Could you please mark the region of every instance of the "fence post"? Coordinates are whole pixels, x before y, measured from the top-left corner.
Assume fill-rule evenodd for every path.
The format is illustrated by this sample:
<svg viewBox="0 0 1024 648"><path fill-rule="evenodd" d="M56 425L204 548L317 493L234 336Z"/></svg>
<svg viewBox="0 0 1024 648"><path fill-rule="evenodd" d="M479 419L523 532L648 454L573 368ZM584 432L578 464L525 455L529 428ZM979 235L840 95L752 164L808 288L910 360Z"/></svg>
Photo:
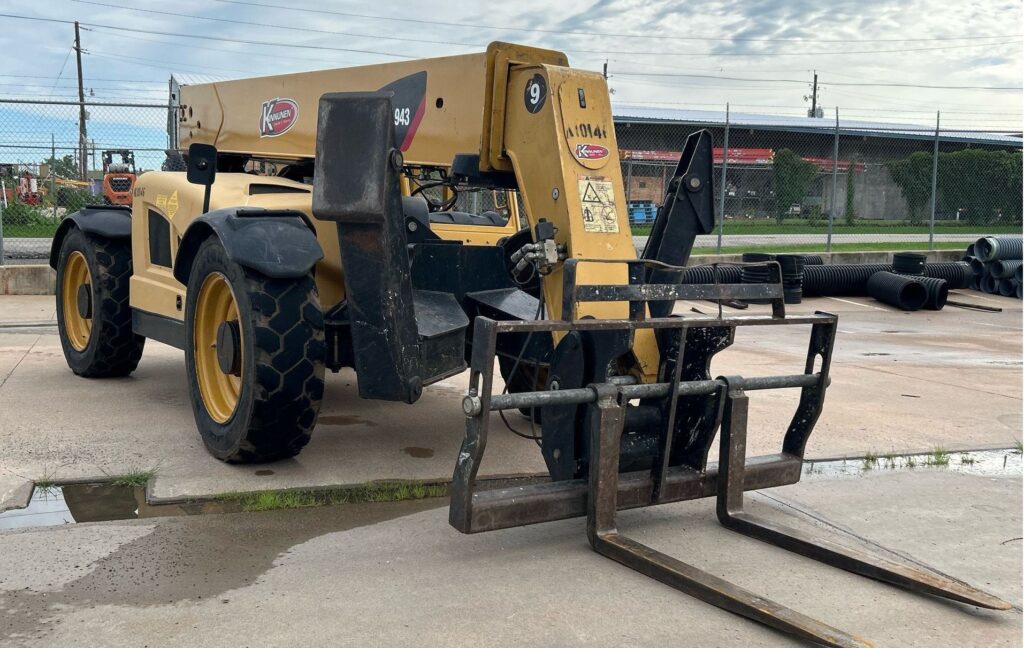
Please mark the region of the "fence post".
<svg viewBox="0 0 1024 648"><path fill-rule="evenodd" d="M723 159L722 166L721 180L719 188L719 216L716 254L721 254L722 250L725 210L726 185L729 141L730 121L729 103L727 103L724 133Z"/></svg>
<svg viewBox="0 0 1024 648"><path fill-rule="evenodd" d="M826 247L826 251L831 254L832 248L833 225L836 206L839 141L839 119L838 106L835 109L835 128L832 175L832 185L830 201Z"/></svg>
<svg viewBox="0 0 1024 648"><path fill-rule="evenodd" d="M934 250L934 232L937 196L937 171L939 151L940 125L940 112L937 111L934 143L933 148L933 158L931 188L930 213L928 244L928 251Z"/></svg>
<svg viewBox="0 0 1024 648"><path fill-rule="evenodd" d="M0 178L0 266L3 266L5 262L4 251L3 217L4 210L7 203L6 196L6 187L4 181Z"/></svg>

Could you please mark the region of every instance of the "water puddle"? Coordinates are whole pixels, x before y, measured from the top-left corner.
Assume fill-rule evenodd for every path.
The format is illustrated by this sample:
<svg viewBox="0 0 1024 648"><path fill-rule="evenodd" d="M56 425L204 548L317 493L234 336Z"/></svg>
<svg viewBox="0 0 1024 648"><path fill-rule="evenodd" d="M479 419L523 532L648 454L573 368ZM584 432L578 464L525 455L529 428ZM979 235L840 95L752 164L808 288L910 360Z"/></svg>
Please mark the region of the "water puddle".
<svg viewBox="0 0 1024 648"><path fill-rule="evenodd" d="M871 454L861 458L820 461L804 461L803 476L808 479L831 479L849 477L859 477L875 472L919 470L946 470L959 473L992 477L1022 477L1022 453L1014 449L959 452L937 449L931 453L903 455L892 454L878 455Z"/></svg>
<svg viewBox="0 0 1024 648"><path fill-rule="evenodd" d="M5 530L49 526L59 526L67 524L221 512L225 512L228 508L220 503L196 503L154 506L146 503L144 487L117 485L106 483L86 483L38 488L34 488L28 507L21 509L15 509L0 513L0 530Z"/></svg>

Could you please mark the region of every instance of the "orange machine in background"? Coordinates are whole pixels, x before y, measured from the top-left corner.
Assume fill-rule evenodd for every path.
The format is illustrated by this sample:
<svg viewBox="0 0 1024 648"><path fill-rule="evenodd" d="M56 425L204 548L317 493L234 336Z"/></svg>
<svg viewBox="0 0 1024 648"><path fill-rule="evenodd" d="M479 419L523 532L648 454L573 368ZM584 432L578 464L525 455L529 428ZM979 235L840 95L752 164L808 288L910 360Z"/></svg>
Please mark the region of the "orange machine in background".
<svg viewBox="0 0 1024 648"><path fill-rule="evenodd" d="M122 205L132 205L132 191L137 177L133 152L128 150L110 150L102 152L103 174L103 182L102 193L105 204ZM121 157L121 162L117 163L113 162L114 155Z"/></svg>

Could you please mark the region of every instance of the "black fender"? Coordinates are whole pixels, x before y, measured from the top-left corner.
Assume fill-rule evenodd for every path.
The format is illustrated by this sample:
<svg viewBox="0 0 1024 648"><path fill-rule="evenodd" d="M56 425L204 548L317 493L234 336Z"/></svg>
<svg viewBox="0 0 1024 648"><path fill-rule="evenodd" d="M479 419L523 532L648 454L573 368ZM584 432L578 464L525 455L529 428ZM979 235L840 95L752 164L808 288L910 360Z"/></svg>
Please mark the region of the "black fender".
<svg viewBox="0 0 1024 648"><path fill-rule="evenodd" d="M56 270L59 255L63 240L73 227L77 227L87 233L107 239L131 239L131 208L126 206L97 206L95 207L85 207L78 211L68 215L62 220L53 236L49 258L49 265Z"/></svg>
<svg viewBox="0 0 1024 648"><path fill-rule="evenodd" d="M306 215L294 210L270 210L259 208L232 207L209 212L193 220L187 229L179 245L173 268L174 277L183 284L187 284L193 261L201 243L211 235L217 236L230 260L270 278L295 278L305 276L324 255Z"/></svg>

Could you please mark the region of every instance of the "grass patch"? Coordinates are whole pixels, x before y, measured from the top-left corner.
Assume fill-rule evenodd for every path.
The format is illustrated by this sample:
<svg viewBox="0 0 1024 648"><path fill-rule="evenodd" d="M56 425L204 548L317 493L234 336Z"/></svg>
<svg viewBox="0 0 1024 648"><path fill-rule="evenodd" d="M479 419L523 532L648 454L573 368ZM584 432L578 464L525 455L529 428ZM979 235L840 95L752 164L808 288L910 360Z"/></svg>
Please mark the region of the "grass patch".
<svg viewBox="0 0 1024 648"><path fill-rule="evenodd" d="M945 466L949 464L949 458L950 460L949 452L940 446L938 446L931 453L926 460L926 465L939 466Z"/></svg>
<svg viewBox="0 0 1024 648"><path fill-rule="evenodd" d="M444 484L398 481L392 482L376 482L353 488L281 491L263 491L251 493L229 493L218 498L223 501L236 502L243 512L251 512L373 502L391 502L441 497L448 496L448 485Z"/></svg>
<svg viewBox="0 0 1024 648"><path fill-rule="evenodd" d="M871 451L867 451L862 459L863 469L866 470L870 470L875 467L879 459L879 455Z"/></svg>
<svg viewBox="0 0 1024 648"><path fill-rule="evenodd" d="M891 251L912 250L919 251L927 248L927 242L877 242L855 243L833 243L831 252L868 251ZM760 252L774 253L825 252L826 246L824 240L820 243L806 244L774 245L723 246L721 254L736 254L753 250ZM960 250L966 247L966 243L938 241L933 243L933 250ZM717 254L716 247L696 247L692 250L694 255L712 255Z"/></svg>
<svg viewBox="0 0 1024 648"><path fill-rule="evenodd" d="M906 457L905 466L911 469L915 468L917 464L916 461L912 455Z"/></svg>
<svg viewBox="0 0 1024 648"><path fill-rule="evenodd" d="M968 455L962 454L959 460L961 465L972 465L976 463L976 460Z"/></svg>
<svg viewBox="0 0 1024 648"><path fill-rule="evenodd" d="M1024 442L1021 441L1023 440L1015 440L1015 442L1014 446L1017 453L1024 453Z"/></svg>
<svg viewBox="0 0 1024 648"><path fill-rule="evenodd" d="M827 233L827 222L810 223L804 219L793 219L781 224L761 219L762 220L726 220L723 229L723 235L745 235L768 234L780 235L793 234L823 234ZM863 221L851 226L845 223L835 222L833 226L833 234L907 234L928 235L928 225L913 225L897 221ZM1021 226L1009 224L995 225L973 224L936 223L934 230L935 234L962 234L966 237L977 237L994 234L1019 234ZM631 228L634 235L641 236L648 235L652 229L650 225L638 225ZM718 232L716 224L714 235Z"/></svg>
<svg viewBox="0 0 1024 648"><path fill-rule="evenodd" d="M151 470L140 470L132 469L128 473L118 476L114 476L111 480L112 485L126 487L145 486L155 475L155 471Z"/></svg>

